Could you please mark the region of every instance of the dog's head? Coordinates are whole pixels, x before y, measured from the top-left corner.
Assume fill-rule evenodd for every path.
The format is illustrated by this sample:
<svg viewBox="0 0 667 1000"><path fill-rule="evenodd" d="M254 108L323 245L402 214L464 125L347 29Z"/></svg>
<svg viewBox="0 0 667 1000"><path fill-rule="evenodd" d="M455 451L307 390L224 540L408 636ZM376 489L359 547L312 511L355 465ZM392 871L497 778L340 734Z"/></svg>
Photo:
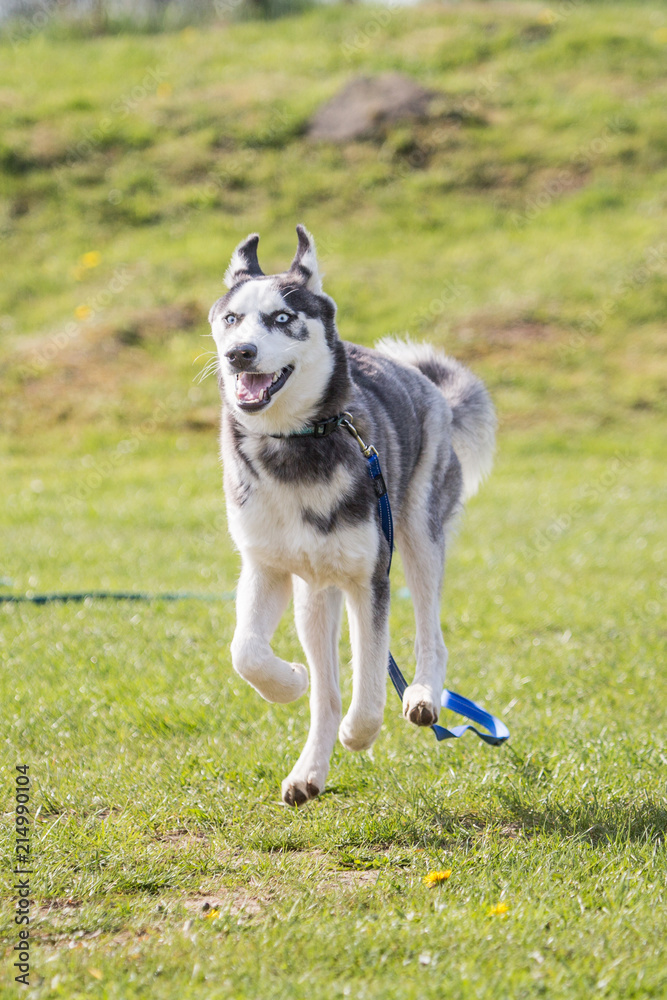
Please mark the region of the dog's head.
<svg viewBox="0 0 667 1000"><path fill-rule="evenodd" d="M265 276L257 259L258 234L249 235L234 251L224 279L229 291L212 306L209 317L218 352L221 388L227 403L237 420L247 427L265 433L287 433L299 429L312 418L332 378L337 352L338 337L335 324L335 303L322 290L314 242L305 228L299 224L297 253L287 272Z"/></svg>

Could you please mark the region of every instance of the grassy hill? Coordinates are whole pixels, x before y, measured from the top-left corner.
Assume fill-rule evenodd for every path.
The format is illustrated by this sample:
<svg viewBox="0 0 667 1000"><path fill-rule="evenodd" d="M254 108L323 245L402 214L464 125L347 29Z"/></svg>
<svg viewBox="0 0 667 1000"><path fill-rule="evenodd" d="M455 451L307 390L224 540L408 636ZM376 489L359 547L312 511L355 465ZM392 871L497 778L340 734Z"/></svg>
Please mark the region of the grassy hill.
<svg viewBox="0 0 667 1000"><path fill-rule="evenodd" d="M331 7L275 22L225 23L161 34L81 38L62 32L29 35L20 45L0 42L2 245L8 264L1 294L3 425L10 435L43 422L65 422L68 438L90 420L105 426L126 425L150 411L166 390L180 392L196 373L194 358L207 348L205 313L218 292L231 247L249 231L260 230L265 267L281 269L292 256L295 223L303 220L319 240L328 289L339 302L341 335L367 344L388 331L428 337L474 363L491 384L503 418L514 424L596 430L610 420L625 425L665 406L665 202L667 153L662 82L667 45L667 14L659 4L581 5L570 13L526 3L400 9ZM309 142L304 133L311 115L352 76L391 70L407 73L442 95L432 121L389 128L378 140L339 145ZM169 420L176 427L208 421L216 393L212 381L181 400Z"/></svg>
<svg viewBox="0 0 667 1000"><path fill-rule="evenodd" d="M503 0L401 8L333 5L274 22L214 23L175 32L94 34L51 21L45 30L0 36L0 374L3 505L0 517L0 760L5 818L12 817L16 764L29 763L34 854L31 1000L182 1000L364 998L369 1000L663 998L667 902L664 714L665 468L667 134L663 123L667 9L662 3L519 4ZM500 417L497 467L468 510L449 559L441 616L450 653L448 684L504 717L513 736L502 750L485 747L472 736L443 745L403 722L392 691L373 755L335 751L325 794L298 812L279 805L279 786L306 740L306 704L270 706L237 679L229 660L238 558L227 537L216 443L217 389L212 378L196 382L212 347L205 319L236 241L257 229L265 269L282 269L291 259L300 220L315 234L342 336L368 345L389 331L427 338L470 363L489 385ZM353 76L388 71L407 73L438 94L430 120L385 128L373 140L337 145L308 140L310 116ZM3 602L3 596L92 590L193 591L205 600L35 604ZM406 673L412 669L413 621L399 559L392 570L392 650ZM2 891L0 997L13 997L14 895L8 876ZM289 615L274 639L279 656L300 657ZM16 841L10 821L0 827L1 867L11 873ZM341 641L343 699L350 698L349 642ZM432 869L452 875L431 889L423 881Z"/></svg>

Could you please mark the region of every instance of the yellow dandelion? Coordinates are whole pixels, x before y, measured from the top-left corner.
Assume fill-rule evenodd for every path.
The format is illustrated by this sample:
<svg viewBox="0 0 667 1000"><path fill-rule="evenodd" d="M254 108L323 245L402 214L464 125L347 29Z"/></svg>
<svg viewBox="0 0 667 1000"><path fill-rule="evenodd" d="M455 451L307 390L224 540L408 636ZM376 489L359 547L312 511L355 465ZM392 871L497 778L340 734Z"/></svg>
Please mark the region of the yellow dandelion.
<svg viewBox="0 0 667 1000"><path fill-rule="evenodd" d="M509 906L502 902L500 902L489 909L488 915L499 915L501 916L507 914L509 911Z"/></svg>
<svg viewBox="0 0 667 1000"><path fill-rule="evenodd" d="M92 314L92 310L90 306L84 304L76 307L74 314L77 320L84 321Z"/></svg>
<svg viewBox="0 0 667 1000"><path fill-rule="evenodd" d="M101 254L97 251L89 251L82 255L79 260L79 264L86 269L91 269L99 266L101 259Z"/></svg>
<svg viewBox="0 0 667 1000"><path fill-rule="evenodd" d="M214 908L205 914L204 919L207 920L214 920L220 916L220 911Z"/></svg>
<svg viewBox="0 0 667 1000"><path fill-rule="evenodd" d="M438 884L447 880L452 875L452 870L443 870L441 871L431 871L424 877L423 882L430 888Z"/></svg>
<svg viewBox="0 0 667 1000"><path fill-rule="evenodd" d="M166 98L171 96L173 88L171 84L167 82L163 82L158 85L156 92L158 98Z"/></svg>

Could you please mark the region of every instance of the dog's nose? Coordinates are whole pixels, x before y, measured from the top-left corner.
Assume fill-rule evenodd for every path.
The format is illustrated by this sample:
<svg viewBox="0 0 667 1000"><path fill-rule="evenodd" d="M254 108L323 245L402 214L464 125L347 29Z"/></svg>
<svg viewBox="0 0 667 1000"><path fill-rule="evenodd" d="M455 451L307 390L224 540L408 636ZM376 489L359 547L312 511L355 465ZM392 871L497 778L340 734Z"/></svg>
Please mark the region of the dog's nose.
<svg viewBox="0 0 667 1000"><path fill-rule="evenodd" d="M243 343L236 346L226 352L226 356L231 363L232 367L240 371L245 371L249 369L257 356L258 350L255 345L248 343Z"/></svg>

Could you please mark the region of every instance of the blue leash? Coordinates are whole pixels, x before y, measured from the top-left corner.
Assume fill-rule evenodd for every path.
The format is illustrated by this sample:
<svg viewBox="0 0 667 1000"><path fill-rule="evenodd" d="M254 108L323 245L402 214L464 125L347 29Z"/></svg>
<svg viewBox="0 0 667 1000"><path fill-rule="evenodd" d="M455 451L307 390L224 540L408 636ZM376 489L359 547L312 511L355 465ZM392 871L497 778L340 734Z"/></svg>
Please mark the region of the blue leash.
<svg viewBox="0 0 667 1000"><path fill-rule="evenodd" d="M431 727L438 741L453 738L460 738L469 729L485 742L491 745L499 745L506 741L510 734L504 723L473 701L445 688L441 697L441 706L464 716L483 727L489 732L481 731L471 724L447 728L434 723ZM374 486L382 530L389 545L389 561L386 575L390 573L394 544L393 520L385 481L381 470L378 453L373 446L367 446L361 438L353 424L350 414L344 413L338 420L337 426L342 426L355 437L367 461L368 471ZM390 652L388 664L388 672L393 685L401 700L408 684Z"/></svg>

